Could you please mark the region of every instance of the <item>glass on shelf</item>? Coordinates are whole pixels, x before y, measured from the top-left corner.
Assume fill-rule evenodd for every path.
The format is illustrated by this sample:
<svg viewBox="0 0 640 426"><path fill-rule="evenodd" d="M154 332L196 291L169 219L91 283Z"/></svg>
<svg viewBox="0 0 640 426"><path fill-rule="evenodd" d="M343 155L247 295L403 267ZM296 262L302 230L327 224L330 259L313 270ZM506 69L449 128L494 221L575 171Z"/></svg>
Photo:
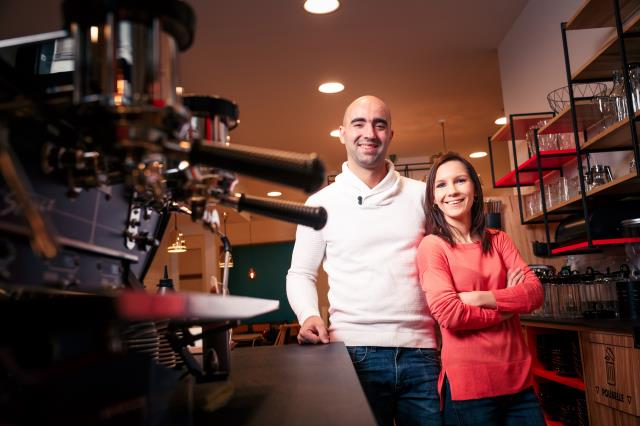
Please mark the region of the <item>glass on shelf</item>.
<svg viewBox="0 0 640 426"><path fill-rule="evenodd" d="M568 195L569 195L568 199L572 199L580 194L580 179L579 175L577 175L569 179L568 186Z"/></svg>
<svg viewBox="0 0 640 426"><path fill-rule="evenodd" d="M562 150L566 150L575 149L575 146L574 137L573 133L562 133L557 135L557 144L559 149Z"/></svg>
<svg viewBox="0 0 640 426"><path fill-rule="evenodd" d="M558 285L558 301L559 305L558 314L560 318L567 318L569 319L582 317L580 293L579 284L571 283L563 283Z"/></svg>
<svg viewBox="0 0 640 426"><path fill-rule="evenodd" d="M630 63L628 66L630 84L631 86L633 106L634 112L640 111L640 63Z"/></svg>
<svg viewBox="0 0 640 426"><path fill-rule="evenodd" d="M593 98L593 102L595 110L596 116L598 119L594 124L587 128L587 139L590 139L602 132L612 125L617 121L617 113L615 99L614 97L605 95L603 96L597 96Z"/></svg>
<svg viewBox="0 0 640 426"><path fill-rule="evenodd" d="M588 185L587 192L597 187L605 184L613 180L613 176L610 167L607 165L593 165L587 173L585 177Z"/></svg>
<svg viewBox="0 0 640 426"><path fill-rule="evenodd" d="M558 203L562 203L567 201L572 198L570 187L570 179L566 177L560 177L558 180Z"/></svg>
<svg viewBox="0 0 640 426"><path fill-rule="evenodd" d="M547 183L546 182L544 186L545 192L545 200L547 209L554 206L560 202L560 180L556 180Z"/></svg>
<svg viewBox="0 0 640 426"><path fill-rule="evenodd" d="M537 192L532 192L523 196L525 202L526 216L534 216L542 211L541 202L540 192L536 191Z"/></svg>
<svg viewBox="0 0 640 426"><path fill-rule="evenodd" d="M620 121L625 119L628 115L627 103L626 94L624 87L623 75L621 71L616 70L613 74L613 88L610 96L615 106L615 121Z"/></svg>
<svg viewBox="0 0 640 426"><path fill-rule="evenodd" d="M559 149L558 134L538 134L538 145L539 151L555 150ZM531 126L525 134L525 138L527 145L529 156L530 157L534 156L536 153L534 142L534 129L539 129L543 127L548 123L550 119L545 119L539 121L535 124Z"/></svg>

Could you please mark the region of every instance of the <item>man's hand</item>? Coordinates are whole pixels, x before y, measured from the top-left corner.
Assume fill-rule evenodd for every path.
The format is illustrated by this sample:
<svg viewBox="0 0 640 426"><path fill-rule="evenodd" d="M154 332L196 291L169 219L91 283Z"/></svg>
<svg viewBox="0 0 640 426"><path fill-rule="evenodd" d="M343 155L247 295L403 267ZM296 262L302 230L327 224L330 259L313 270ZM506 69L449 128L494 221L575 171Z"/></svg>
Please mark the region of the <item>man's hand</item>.
<svg viewBox="0 0 640 426"><path fill-rule="evenodd" d="M524 281L524 271L519 268L513 268L508 270L507 277L507 286L505 287L509 288L514 287Z"/></svg>
<svg viewBox="0 0 640 426"><path fill-rule="evenodd" d="M297 336L299 344L306 344L329 343L329 337L328 332L323 320L318 316L311 316L304 321Z"/></svg>

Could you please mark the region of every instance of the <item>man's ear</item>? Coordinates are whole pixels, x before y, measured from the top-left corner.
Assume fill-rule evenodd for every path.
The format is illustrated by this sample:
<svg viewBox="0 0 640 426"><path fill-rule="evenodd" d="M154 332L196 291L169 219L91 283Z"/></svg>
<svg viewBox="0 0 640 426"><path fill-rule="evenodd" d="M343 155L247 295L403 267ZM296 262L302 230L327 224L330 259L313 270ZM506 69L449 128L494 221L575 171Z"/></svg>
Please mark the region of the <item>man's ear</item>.
<svg viewBox="0 0 640 426"><path fill-rule="evenodd" d="M339 137L340 143L344 145L345 143L345 133L346 131L344 126L342 124L339 128Z"/></svg>

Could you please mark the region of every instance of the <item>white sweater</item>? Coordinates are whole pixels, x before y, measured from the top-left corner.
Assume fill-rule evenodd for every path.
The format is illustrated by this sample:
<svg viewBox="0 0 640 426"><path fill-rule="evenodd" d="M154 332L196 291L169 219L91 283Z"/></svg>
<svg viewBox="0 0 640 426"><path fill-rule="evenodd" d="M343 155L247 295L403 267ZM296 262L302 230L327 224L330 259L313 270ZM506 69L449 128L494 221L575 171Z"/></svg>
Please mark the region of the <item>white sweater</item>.
<svg viewBox="0 0 640 426"><path fill-rule="evenodd" d="M330 327L329 332L331 341L342 341L348 346L414 347L436 348L434 322L428 310L425 296L420 286L415 258L418 245L424 235L424 218L423 205L425 190L425 183L399 176L390 161L388 174L376 187L370 188L350 171L345 162L334 183L313 194L307 201L307 205L322 206L328 211L328 222L320 232L304 226L298 226L291 267L287 276L287 293L290 304L301 324L310 316L319 314L316 287L317 270L322 261L329 278Z"/></svg>

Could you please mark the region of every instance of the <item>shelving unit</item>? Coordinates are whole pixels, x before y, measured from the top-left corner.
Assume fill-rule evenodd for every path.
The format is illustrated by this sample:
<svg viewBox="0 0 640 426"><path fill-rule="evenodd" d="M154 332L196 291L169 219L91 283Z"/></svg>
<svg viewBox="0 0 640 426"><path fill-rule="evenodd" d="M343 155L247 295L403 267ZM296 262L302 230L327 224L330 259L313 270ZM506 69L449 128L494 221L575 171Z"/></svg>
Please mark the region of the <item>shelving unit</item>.
<svg viewBox="0 0 640 426"><path fill-rule="evenodd" d="M573 82L601 80L609 80L611 75L611 71L615 69L626 69L626 65L631 62L636 62L640 60L640 39L627 38L628 44L626 48L627 57L626 62L622 60L622 51L619 44L620 38L616 31L610 38L606 40L602 47L583 65L570 76ZM629 34L640 31L640 14L636 14L629 19L623 26L623 34ZM609 11L611 8L611 2L609 2Z"/></svg>
<svg viewBox="0 0 640 426"><path fill-rule="evenodd" d="M576 377L559 376L555 371L550 371L540 367L533 367L532 370L534 376L540 377L563 385L571 387L578 390L585 391L585 385L583 381Z"/></svg>
<svg viewBox="0 0 640 426"><path fill-rule="evenodd" d="M615 26L615 21L611 11L611 0L591 0L583 3L572 17L567 24L567 29L572 30L613 27ZM627 20L637 8L637 3L633 0L621 0L620 11L623 20Z"/></svg>
<svg viewBox="0 0 640 426"><path fill-rule="evenodd" d="M568 107L556 114L546 125L534 132L535 155L493 183L496 188L517 188L522 224L544 224L548 256L591 252L611 244L619 244L618 235L592 237L589 210L599 201L640 195L640 150L636 125L640 117L640 111L633 113L630 117L603 128L601 132L596 131L602 116L590 99L575 99L573 84L611 80L615 69L627 69L630 61L640 61L640 3L636 0L586 0L569 22L562 24L561 31L569 96ZM582 164L586 157L587 170L590 168L589 154L615 151L633 151L636 169L607 183L586 191L585 176ZM615 31L589 60L574 73L571 68L566 31L571 30L602 27L615 26ZM550 171L560 169L572 159L576 160L579 184L579 195L548 207L543 182L549 177ZM586 219L586 241L579 244L552 248L553 243L550 236L550 222L557 222L572 214L581 214ZM576 149L565 152L539 152L539 135L557 134L573 132ZM534 185L537 180L539 186L542 212L524 217L520 187ZM526 133L528 127L544 116L539 114L530 120L526 114L520 114L517 121L510 117L512 138L512 148L515 154L515 139ZM627 111L634 111L628 72L624 74ZM507 140L508 130L506 125L490 139L489 144L501 140ZM517 164L516 154L513 162Z"/></svg>
<svg viewBox="0 0 640 426"><path fill-rule="evenodd" d="M539 135L573 132L575 142L575 166L578 173L580 185L579 195L560 203L552 205L547 210L543 200L542 213L527 217L524 223L545 223L547 254L554 255L593 253L613 246L631 243L640 243L640 238L623 238L618 235L594 235L590 221L590 210L614 200L640 196L640 149L637 125L640 115L640 111L634 112L630 78L626 71L630 62L640 62L640 0L586 0L568 23L563 23L561 29L567 83L569 90L569 107L559 113L536 133L535 144ZM546 325L525 326L525 334L534 358L533 371L535 382L546 380L584 393L590 421L594 424L637 424L639 413L608 400L598 392L598 387L611 385L603 361L603 349L607 344L607 350L626 351L625 356L635 356L636 339L627 339L625 345L621 344L623 338L616 335L577 331L580 341L581 361L585 378L559 376L556 372L547 370L537 359L535 334L542 332L540 328ZM598 82L612 79L614 70L622 70L627 110L632 112L629 117L610 125L598 132L602 117L592 103L574 97L574 84ZM632 151L635 161L635 168L609 182L586 191L583 167L583 160L590 169L590 153ZM570 62L566 31L602 27L615 27L611 35L585 64L573 71ZM584 241L559 246L550 242L549 229L549 216L563 218L573 213L579 213L585 218L586 237ZM541 194L544 187L542 182L547 175L538 166ZM548 419L547 424L562 424ZM624 385L618 384L617 391Z"/></svg>
<svg viewBox="0 0 640 426"><path fill-rule="evenodd" d="M540 177L540 167L546 173L560 169L564 163L562 159L556 159L555 157L571 158L575 152L568 150L544 151L527 159L524 163L518 165L516 141L525 139L526 134L530 127L544 119L549 119L553 117L553 112L536 112L538 113L510 114L508 122L503 126L492 136L488 138L488 143L492 182L495 188L517 188L519 212L521 223L524 223L524 213L522 203L521 187L533 185ZM495 160L492 146L496 142L506 142L511 141L512 161L518 166L497 180L495 174Z"/></svg>
<svg viewBox="0 0 640 426"><path fill-rule="evenodd" d="M559 116L570 115L570 123L576 142L580 131L585 134L585 141L582 145L576 143L576 155L582 196L580 198L586 223L587 242L572 246L577 249L591 248L605 246L605 242L617 241L615 234L608 238L601 237L596 240L592 238L589 217L590 202L601 197L617 197L637 194L640 188L638 159L640 155L636 123L639 113L632 113L629 118L613 124L591 138L587 139L587 129L598 122L597 110L589 108L574 98L573 83L611 80L614 70L623 70L623 80L627 110L634 111L629 75L626 71L630 62L640 60L640 39L638 35L640 28L640 9L637 1L587 0L568 23L562 23L561 30L570 103L570 113ZM588 192L585 191L584 176L581 164L584 155L597 152L619 151L632 149L636 160L636 171L617 178ZM570 30L602 27L615 25L615 32L606 40L598 51L576 71L572 73L566 32ZM553 249L552 254L570 253L570 246Z"/></svg>
<svg viewBox="0 0 640 426"><path fill-rule="evenodd" d="M523 326L523 330L525 338L532 360L533 387L539 394L543 381L549 381L565 387L573 389L584 395L586 401L586 388L584 380L580 377L576 375L571 376L558 374L558 372L546 369L538 357L540 352L538 346L538 336L543 335L566 335L576 339L578 350L581 351L579 344L579 335L573 330L552 329L528 324ZM550 413L544 413L547 425L565 425L561 421L555 420L550 420ZM544 411L544 399L541 399L542 407ZM580 355L577 359L581 359ZM548 351L551 348L547 347Z"/></svg>

